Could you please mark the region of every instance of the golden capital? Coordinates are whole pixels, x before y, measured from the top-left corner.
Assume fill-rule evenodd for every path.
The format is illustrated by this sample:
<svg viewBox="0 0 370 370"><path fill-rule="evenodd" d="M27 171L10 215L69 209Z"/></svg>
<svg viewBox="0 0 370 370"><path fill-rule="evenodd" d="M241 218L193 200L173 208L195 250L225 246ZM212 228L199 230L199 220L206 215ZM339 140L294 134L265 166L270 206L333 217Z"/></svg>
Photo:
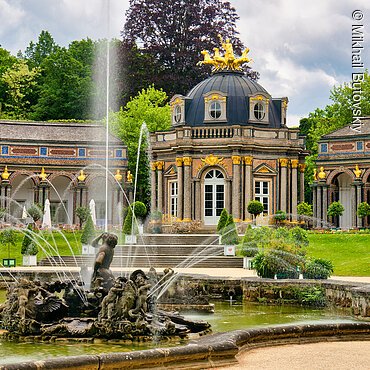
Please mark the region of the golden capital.
<svg viewBox="0 0 370 370"><path fill-rule="evenodd" d="M288 159L286 158L280 158L279 161L281 167L287 167L288 163Z"/></svg>
<svg viewBox="0 0 370 370"><path fill-rule="evenodd" d="M8 169L6 165L4 171L1 175L1 178L4 180L8 180L10 176L10 172L9 174Z"/></svg>
<svg viewBox="0 0 370 370"><path fill-rule="evenodd" d="M324 168L322 165L320 168L320 171L317 176L318 176L319 179L322 180L326 178L326 174L324 170Z"/></svg>
<svg viewBox="0 0 370 370"><path fill-rule="evenodd" d="M81 182L85 181L86 177L86 175L85 175L83 170L80 170L80 174L77 178L79 182Z"/></svg>
<svg viewBox="0 0 370 370"><path fill-rule="evenodd" d="M302 173L304 173L306 168L306 164L302 163L300 164L299 165L299 171Z"/></svg>
<svg viewBox="0 0 370 370"><path fill-rule="evenodd" d="M298 167L299 162L300 161L296 159L292 159L291 162L291 167L295 169Z"/></svg>
<svg viewBox="0 0 370 370"><path fill-rule="evenodd" d="M164 165L164 161L157 161L156 163L158 171L159 170L163 170Z"/></svg>
<svg viewBox="0 0 370 370"><path fill-rule="evenodd" d="M252 165L253 161L253 157L251 156L245 156L244 155L243 160L246 165Z"/></svg>
<svg viewBox="0 0 370 370"><path fill-rule="evenodd" d="M183 162L184 166L191 166L192 162L192 158L190 157L183 157Z"/></svg>
<svg viewBox="0 0 370 370"><path fill-rule="evenodd" d="M177 167L181 167L183 164L183 158L177 157L176 160L176 165Z"/></svg>
<svg viewBox="0 0 370 370"><path fill-rule="evenodd" d="M154 171L156 170L157 166L157 162L152 162L150 163L151 167L151 170Z"/></svg>
<svg viewBox="0 0 370 370"><path fill-rule="evenodd" d="M233 164L235 165L239 165L241 162L241 156L237 156L235 155L231 157L232 161Z"/></svg>
<svg viewBox="0 0 370 370"><path fill-rule="evenodd" d="M44 167L42 167L41 171L42 172L38 175L41 180L42 181L46 181L46 179L48 175L49 174L46 174Z"/></svg>
<svg viewBox="0 0 370 370"><path fill-rule="evenodd" d="M121 182L122 178L123 178L122 174L121 174L119 169L117 169L116 171L116 175L115 173L114 177L117 182Z"/></svg>

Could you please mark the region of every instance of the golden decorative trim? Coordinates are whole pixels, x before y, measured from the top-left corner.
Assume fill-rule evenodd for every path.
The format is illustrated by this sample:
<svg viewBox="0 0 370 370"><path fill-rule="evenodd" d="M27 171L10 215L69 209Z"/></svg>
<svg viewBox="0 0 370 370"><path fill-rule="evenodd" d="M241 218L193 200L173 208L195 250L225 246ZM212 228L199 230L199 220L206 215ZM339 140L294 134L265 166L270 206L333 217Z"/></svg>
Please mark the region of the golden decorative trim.
<svg viewBox="0 0 370 370"><path fill-rule="evenodd" d="M192 221L191 218L185 218L180 222L191 222Z"/></svg>
<svg viewBox="0 0 370 370"><path fill-rule="evenodd" d="M218 35L220 42L224 51L223 57L220 53L220 48L213 48L214 54L212 58L207 50L202 50L201 53L203 56L203 61L199 61L196 65L210 65L213 67L212 72L226 70L238 71L242 71L242 65L252 60L247 57L250 50L249 48L244 49L242 53L241 57L237 58L234 55L233 46L228 38L224 43L221 35Z"/></svg>
<svg viewBox="0 0 370 370"><path fill-rule="evenodd" d="M77 178L79 182L84 182L87 176L85 175L83 170L80 170L80 174Z"/></svg>
<svg viewBox="0 0 370 370"><path fill-rule="evenodd" d="M116 170L116 175L115 173L114 177L117 182L121 182L123 177L122 174L121 174L119 169Z"/></svg>
<svg viewBox="0 0 370 370"><path fill-rule="evenodd" d="M183 164L183 158L176 158L176 165L177 167L181 167Z"/></svg>
<svg viewBox="0 0 370 370"><path fill-rule="evenodd" d="M151 167L151 170L154 171L156 170L157 166L157 162L152 162L150 163Z"/></svg>
<svg viewBox="0 0 370 370"><path fill-rule="evenodd" d="M157 169L161 171L162 170L163 170L164 165L164 161L158 161L156 162L157 168Z"/></svg>
<svg viewBox="0 0 370 370"><path fill-rule="evenodd" d="M233 221L237 223L241 222L241 219L237 218L234 218Z"/></svg>
<svg viewBox="0 0 370 370"><path fill-rule="evenodd" d="M172 102L171 103L171 107L175 107L174 106L182 103L184 101L182 100L178 97Z"/></svg>
<svg viewBox="0 0 370 370"><path fill-rule="evenodd" d="M299 171L302 173L304 173L306 168L306 164L302 163L300 164L299 165Z"/></svg>
<svg viewBox="0 0 370 370"><path fill-rule="evenodd" d="M184 166L191 166L192 162L192 158L188 156L189 157L183 157L183 162Z"/></svg>
<svg viewBox="0 0 370 370"><path fill-rule="evenodd" d="M239 165L241 162L241 156L239 156L235 155L231 157L232 161L233 164L235 165Z"/></svg>
<svg viewBox="0 0 370 370"><path fill-rule="evenodd" d="M292 159L291 162L291 167L295 169L298 168L299 160L295 159Z"/></svg>
<svg viewBox="0 0 370 370"><path fill-rule="evenodd" d="M47 175L43 166L42 168L41 171L42 172L38 175L41 180L42 181L46 181L47 177L48 177L48 173Z"/></svg>
<svg viewBox="0 0 370 370"><path fill-rule="evenodd" d="M209 154L205 159L201 158L201 160L203 163L203 164L212 166L217 165L224 165L223 160L224 162L224 158L219 158L219 157L212 154Z"/></svg>
<svg viewBox="0 0 370 370"><path fill-rule="evenodd" d="M10 176L10 172L9 174L8 169L6 165L4 171L1 175L1 178L4 180L8 180Z"/></svg>
<svg viewBox="0 0 370 370"><path fill-rule="evenodd" d="M324 168L322 165L320 168L320 171L317 175L320 180L324 179L326 178L326 174L324 170Z"/></svg>
<svg viewBox="0 0 370 370"><path fill-rule="evenodd" d="M269 99L261 95L258 95L254 97L250 97L250 101L252 102L253 101L268 101Z"/></svg>
<svg viewBox="0 0 370 370"><path fill-rule="evenodd" d="M262 166L258 169L257 173L269 173L271 172L267 166L264 165Z"/></svg>
<svg viewBox="0 0 370 370"><path fill-rule="evenodd" d="M356 163L355 168L353 171L356 177L356 178L360 178L362 173L362 171L363 170L359 169L359 167Z"/></svg>
<svg viewBox="0 0 370 370"><path fill-rule="evenodd" d="M253 157L251 156L245 156L244 155L243 160L246 165L252 165L253 163Z"/></svg>
<svg viewBox="0 0 370 370"><path fill-rule="evenodd" d="M318 179L317 174L317 170L318 169L314 168L313 173L313 179L316 181Z"/></svg>
<svg viewBox="0 0 370 370"><path fill-rule="evenodd" d="M288 159L286 158L280 158L279 161L281 167L287 167L288 163Z"/></svg>
<svg viewBox="0 0 370 370"><path fill-rule="evenodd" d="M213 100L217 100L222 102L226 102L226 97L222 96L218 94L213 94L209 97L205 97L204 100L206 102L212 101Z"/></svg>

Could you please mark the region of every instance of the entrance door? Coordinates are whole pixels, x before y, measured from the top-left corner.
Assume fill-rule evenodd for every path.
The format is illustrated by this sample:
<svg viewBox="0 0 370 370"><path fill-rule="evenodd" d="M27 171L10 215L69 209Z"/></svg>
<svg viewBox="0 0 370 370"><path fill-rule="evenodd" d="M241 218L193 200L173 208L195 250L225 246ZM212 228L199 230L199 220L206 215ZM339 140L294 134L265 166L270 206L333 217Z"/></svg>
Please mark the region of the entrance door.
<svg viewBox="0 0 370 370"><path fill-rule="evenodd" d="M224 177L221 171L213 169L208 172L205 177L204 188L204 225L217 225L221 212L225 205L225 184Z"/></svg>

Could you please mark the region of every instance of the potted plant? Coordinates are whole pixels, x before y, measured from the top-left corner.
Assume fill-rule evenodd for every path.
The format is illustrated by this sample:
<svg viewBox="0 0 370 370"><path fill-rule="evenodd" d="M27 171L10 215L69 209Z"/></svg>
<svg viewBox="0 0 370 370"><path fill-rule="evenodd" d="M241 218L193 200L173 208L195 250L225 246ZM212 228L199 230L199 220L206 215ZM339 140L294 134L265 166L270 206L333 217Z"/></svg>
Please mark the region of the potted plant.
<svg viewBox="0 0 370 370"><path fill-rule="evenodd" d="M280 210L276 211L276 212L274 216L274 218L276 225L277 226L287 219L287 216L285 212L281 210Z"/></svg>
<svg viewBox="0 0 370 370"><path fill-rule="evenodd" d="M131 208L134 214L137 221L138 232L140 236L141 235L143 234L143 225L144 219L147 214L147 209L144 203L143 203L139 201L135 201L131 206Z"/></svg>
<svg viewBox="0 0 370 370"><path fill-rule="evenodd" d="M227 221L225 225L222 230L221 238L221 242L224 246L224 255L227 256L235 256L235 245L237 245L239 241L238 235L235 223L234 222L233 217L230 213L227 220Z"/></svg>
<svg viewBox="0 0 370 370"><path fill-rule="evenodd" d="M358 205L357 214L359 218L363 219L368 216L370 216L370 206L367 202L363 202Z"/></svg>
<svg viewBox="0 0 370 370"><path fill-rule="evenodd" d="M338 201L335 201L330 204L328 208L327 213L328 216L338 218L338 217L343 215L344 209L343 205Z"/></svg>
<svg viewBox="0 0 370 370"><path fill-rule="evenodd" d="M95 236L95 227L92 218L91 214L89 214L83 228L83 231L81 236L82 250L82 254L94 254L94 250L92 246L91 247L91 243Z"/></svg>
<svg viewBox="0 0 370 370"><path fill-rule="evenodd" d="M79 225L80 229L82 229L82 225L87 221L88 217L90 214L91 213L90 208L86 207L77 207L75 213L76 211L76 215L79 219Z"/></svg>
<svg viewBox="0 0 370 370"><path fill-rule="evenodd" d="M157 234L161 233L162 229L162 219L163 215L161 211L157 210L155 211L153 211L150 216L151 221L150 221L152 228L151 227L152 233Z"/></svg>
<svg viewBox="0 0 370 370"><path fill-rule="evenodd" d="M27 210L27 214L31 217L35 225L37 225L37 221L38 221L42 218L43 214L43 210L41 205L34 203L34 204L30 206Z"/></svg>
<svg viewBox="0 0 370 370"><path fill-rule="evenodd" d="M297 212L300 217L298 218L301 220L305 221L306 228L310 226L309 217L310 219L313 215L312 205L306 202L301 202L303 203L299 203L297 207ZM308 220L306 224L306 222L307 218Z"/></svg>
<svg viewBox="0 0 370 370"><path fill-rule="evenodd" d="M10 265L15 266L15 260L14 258L10 258L10 247L15 247L16 243L17 235L14 229L10 228L7 228L0 232L0 245L2 245L7 246L8 252L8 258L7 260L9 267Z"/></svg>
<svg viewBox="0 0 370 370"><path fill-rule="evenodd" d="M318 258L317 259L313 259L308 261L305 265L303 272L303 277L306 279L328 279L331 275L333 272L333 266L332 261Z"/></svg>
<svg viewBox="0 0 370 370"><path fill-rule="evenodd" d="M247 208L248 212L254 216L254 224L256 224L256 217L263 212L264 208L262 203L256 200L251 200L248 204Z"/></svg>
<svg viewBox="0 0 370 370"><path fill-rule="evenodd" d="M35 242L35 237L34 235L35 231L33 230L33 226L32 224L28 224L27 228L25 231L21 247L21 253L23 256L23 265L28 266L36 266L37 264L37 258L36 256L39 250Z"/></svg>

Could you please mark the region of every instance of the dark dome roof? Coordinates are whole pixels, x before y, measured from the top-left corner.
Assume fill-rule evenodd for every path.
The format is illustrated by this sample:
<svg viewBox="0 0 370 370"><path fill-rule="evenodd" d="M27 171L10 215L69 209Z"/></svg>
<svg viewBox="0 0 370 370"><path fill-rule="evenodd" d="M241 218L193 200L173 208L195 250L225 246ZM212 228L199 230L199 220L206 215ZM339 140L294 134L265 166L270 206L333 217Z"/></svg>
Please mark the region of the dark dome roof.
<svg viewBox="0 0 370 370"><path fill-rule="evenodd" d="M257 82L250 80L243 72L227 71L215 73L211 76L198 84L188 93L186 98L188 99L186 113L186 124L193 126L202 126L204 119L204 95L212 91L218 91L227 94L227 124L247 124L249 119L249 96L261 93L270 97L270 94L260 85ZM280 118L275 106L270 99L269 109L270 127L280 127Z"/></svg>

